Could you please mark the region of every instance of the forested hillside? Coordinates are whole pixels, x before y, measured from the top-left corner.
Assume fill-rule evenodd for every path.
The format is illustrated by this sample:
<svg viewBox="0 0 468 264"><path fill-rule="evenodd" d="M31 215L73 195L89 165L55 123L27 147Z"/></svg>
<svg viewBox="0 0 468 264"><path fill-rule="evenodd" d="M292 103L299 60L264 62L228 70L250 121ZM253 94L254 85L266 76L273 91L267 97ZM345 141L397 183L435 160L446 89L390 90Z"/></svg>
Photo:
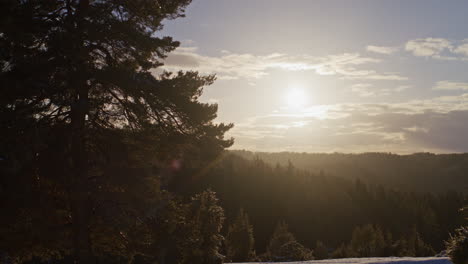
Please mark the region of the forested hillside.
<svg viewBox="0 0 468 264"><path fill-rule="evenodd" d="M468 154L443 154L419 153L408 155L400 155L388 153L373 153L351 154L334 153L330 154L320 153L303 153L283 152L277 153L255 152L235 150L231 152L248 159L259 158L272 165L280 164L286 166L290 161L296 168L307 170L313 173L323 173L349 179L355 179L359 178L373 184L381 184L391 187L409 191L415 191L444 192L450 190L468 192Z"/></svg>
<svg viewBox="0 0 468 264"><path fill-rule="evenodd" d="M176 186L186 186L178 191L190 194L209 187L216 192L226 213L228 225L233 220L241 207L247 213L253 226L257 253L264 252L275 227L279 221L284 221L299 241L309 248L315 248L317 241L322 241L328 249L336 249L341 245L358 250L360 243L368 244L370 238L366 237L359 241L360 233L374 233L369 236L381 236L388 251L386 255L418 255L411 252L411 241L425 242L436 251L443 250L443 241L449 237L449 233L464 222L459 210L468 196L452 191L442 192L435 194L429 192L419 193L408 192L381 185L367 184L367 178L355 179L349 176L345 177L334 176L327 173L314 173L297 169L293 166L294 160L287 166L277 165L273 166L259 158L249 160L230 152L215 164L184 184L177 182ZM357 254L346 252L336 257L356 256L363 257L374 253ZM405 175L410 173L401 168Z"/></svg>

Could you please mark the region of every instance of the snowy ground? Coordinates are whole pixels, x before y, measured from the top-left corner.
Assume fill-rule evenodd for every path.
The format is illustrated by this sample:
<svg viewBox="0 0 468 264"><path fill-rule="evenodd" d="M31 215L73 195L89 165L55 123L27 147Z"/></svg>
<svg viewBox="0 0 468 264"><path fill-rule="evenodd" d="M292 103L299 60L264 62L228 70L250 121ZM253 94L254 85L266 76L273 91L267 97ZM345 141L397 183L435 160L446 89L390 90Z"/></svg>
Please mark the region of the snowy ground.
<svg viewBox="0 0 468 264"><path fill-rule="evenodd" d="M453 264L447 257L438 257L416 258L412 258L408 257L406 258L390 257L385 258L353 258L337 259L317 260L297 262L276 262L275 264L322 264ZM249 263L252 264L273 263L275 262L260 262L255 263ZM248 264L247 262L243 264Z"/></svg>

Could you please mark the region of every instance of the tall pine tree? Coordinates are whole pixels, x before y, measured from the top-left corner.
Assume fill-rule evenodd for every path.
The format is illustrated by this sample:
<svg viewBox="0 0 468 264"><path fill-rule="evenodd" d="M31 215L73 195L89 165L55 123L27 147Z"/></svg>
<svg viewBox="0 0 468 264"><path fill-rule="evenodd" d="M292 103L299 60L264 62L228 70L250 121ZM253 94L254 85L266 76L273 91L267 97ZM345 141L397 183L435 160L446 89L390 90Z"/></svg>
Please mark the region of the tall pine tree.
<svg viewBox="0 0 468 264"><path fill-rule="evenodd" d="M8 216L2 219L1 237L7 238L4 243L9 255L21 258L39 255L45 258L72 254L76 263L91 263L100 250L123 251L132 230L140 228L139 220L148 213L147 208L155 207L158 200L156 174L151 168L181 157L186 153L195 153L202 145L206 148L203 154L213 156L232 144L232 140L224 140L223 135L232 125L213 124L218 105L200 103L198 99L204 86L209 85L215 80L214 76L200 76L195 72L155 75L153 70L161 65L165 56L180 44L169 37L159 37L163 20L181 17L190 0L59 0L55 1L7 0L0 3L0 92L1 154L6 161L2 169L6 175L2 184L2 208L11 209Z"/></svg>
<svg viewBox="0 0 468 264"><path fill-rule="evenodd" d="M228 228L228 232L226 238L226 250L228 259L234 262L247 262L253 259L255 255L254 248L254 243L253 226L250 224L248 216L242 208L241 208L236 218L232 224Z"/></svg>
<svg viewBox="0 0 468 264"><path fill-rule="evenodd" d="M181 245L182 259L181 264L221 264L225 258L220 253L220 248L224 238L220 233L224 219L224 212L221 206L218 205L219 201L216 196L215 192L208 190L194 196L189 206L186 229L186 236L185 240Z"/></svg>

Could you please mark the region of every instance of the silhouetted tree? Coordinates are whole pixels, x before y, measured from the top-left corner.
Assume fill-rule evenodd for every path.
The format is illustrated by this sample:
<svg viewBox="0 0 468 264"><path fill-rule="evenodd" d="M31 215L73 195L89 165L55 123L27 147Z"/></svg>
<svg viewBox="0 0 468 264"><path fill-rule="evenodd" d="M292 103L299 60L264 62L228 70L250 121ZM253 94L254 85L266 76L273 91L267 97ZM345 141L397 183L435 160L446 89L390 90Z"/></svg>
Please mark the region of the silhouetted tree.
<svg viewBox="0 0 468 264"><path fill-rule="evenodd" d="M343 243L334 250L331 255L331 258L336 259L343 258L347 258L353 255L354 255L350 250L348 246L347 246Z"/></svg>
<svg viewBox="0 0 468 264"><path fill-rule="evenodd" d="M416 228L412 228L412 229L408 236L407 240L408 252L410 252L411 256L419 257L432 256L436 253L435 252L431 247L431 246L425 243L422 239L419 233Z"/></svg>
<svg viewBox="0 0 468 264"><path fill-rule="evenodd" d="M408 242L406 238L401 238L397 240L396 240L392 246L392 252L395 254L391 254L396 256L403 257L414 256L415 254L414 250L410 247Z"/></svg>
<svg viewBox="0 0 468 264"><path fill-rule="evenodd" d="M273 233L271 237L267 248L267 252L273 257L277 255L280 250L281 246L287 244L287 243L296 241L296 240L294 236L291 232L289 232L287 224L283 221L280 221L275 228Z"/></svg>
<svg viewBox="0 0 468 264"><path fill-rule="evenodd" d="M192 198L192 202L189 206L189 213L187 218L188 224L185 230L185 241L181 245L180 250L182 253L182 263L207 264L220 264L223 262L224 256L220 254L220 248L224 238L220 233L224 219L224 214L223 210L218 204L218 199L215 193L208 190Z"/></svg>
<svg viewBox="0 0 468 264"><path fill-rule="evenodd" d="M242 208L241 208L236 218L232 224L228 228L225 244L226 244L226 251L228 260L235 262L247 262L255 258L254 243L253 228L250 224L248 216Z"/></svg>
<svg viewBox="0 0 468 264"><path fill-rule="evenodd" d="M379 227L375 227L372 225L366 225L361 227L356 227L353 232L352 237L350 244L350 248L356 255L356 257L375 257L382 256L384 251L385 246L385 242L383 233Z"/></svg>
<svg viewBox="0 0 468 264"><path fill-rule="evenodd" d="M461 211L464 216L465 214L465 219L467 219L468 221L468 206L466 206L460 209L460 211Z"/></svg>
<svg viewBox="0 0 468 264"><path fill-rule="evenodd" d="M457 229L454 235L453 234L446 243L447 249L447 254L450 258L454 264L464 264L468 263L468 227L462 227Z"/></svg>
<svg viewBox="0 0 468 264"><path fill-rule="evenodd" d="M326 247L322 241L317 241L316 244L313 254L314 254L315 259L319 260L324 259L328 259L329 255L327 247Z"/></svg>
<svg viewBox="0 0 468 264"><path fill-rule="evenodd" d="M188 154L197 157L213 156L232 144L232 140L224 140L223 135L232 126L212 123L216 116L217 105L197 102L203 87L212 83L215 76L200 76L195 72L164 73L158 76L154 70L162 64L162 59L180 44L169 37L160 37L155 33L162 29L162 20L181 17L190 0L159 1L111 0L98 1L94 0L23 1L7 0L0 3L0 122L2 126L0 154L7 159L1 170L8 174L2 181L2 187L9 186L10 190L2 193L2 209L11 209L8 217L2 219L2 247L12 256L25 259L34 255L49 258L72 254L78 263L92 263L94 256L110 251L130 253L129 233L139 228L138 219L147 216L147 207L154 207L158 200L156 177L161 174L150 169ZM193 155L201 145L205 147L203 155Z"/></svg>
<svg viewBox="0 0 468 264"><path fill-rule="evenodd" d="M274 255L274 260L291 261L302 261L309 260L313 259L313 255L311 250L305 247L300 243L296 241L291 241L281 246L279 250L275 256Z"/></svg>
<svg viewBox="0 0 468 264"><path fill-rule="evenodd" d="M297 241L293 234L289 232L287 224L283 221L279 221L272 235L267 248L267 254L269 258L273 261L282 261L305 260L312 259L312 254L311 250L305 247Z"/></svg>

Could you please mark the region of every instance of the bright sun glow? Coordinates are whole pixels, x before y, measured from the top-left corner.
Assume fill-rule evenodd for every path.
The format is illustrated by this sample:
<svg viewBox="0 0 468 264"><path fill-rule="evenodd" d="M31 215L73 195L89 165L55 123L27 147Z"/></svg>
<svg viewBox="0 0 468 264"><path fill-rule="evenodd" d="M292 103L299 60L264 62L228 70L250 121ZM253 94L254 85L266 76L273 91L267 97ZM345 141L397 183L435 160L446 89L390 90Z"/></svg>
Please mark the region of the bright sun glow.
<svg viewBox="0 0 468 264"><path fill-rule="evenodd" d="M300 108L304 107L307 103L307 95L304 91L303 89L293 88L288 91L286 97L286 102L289 108Z"/></svg>

